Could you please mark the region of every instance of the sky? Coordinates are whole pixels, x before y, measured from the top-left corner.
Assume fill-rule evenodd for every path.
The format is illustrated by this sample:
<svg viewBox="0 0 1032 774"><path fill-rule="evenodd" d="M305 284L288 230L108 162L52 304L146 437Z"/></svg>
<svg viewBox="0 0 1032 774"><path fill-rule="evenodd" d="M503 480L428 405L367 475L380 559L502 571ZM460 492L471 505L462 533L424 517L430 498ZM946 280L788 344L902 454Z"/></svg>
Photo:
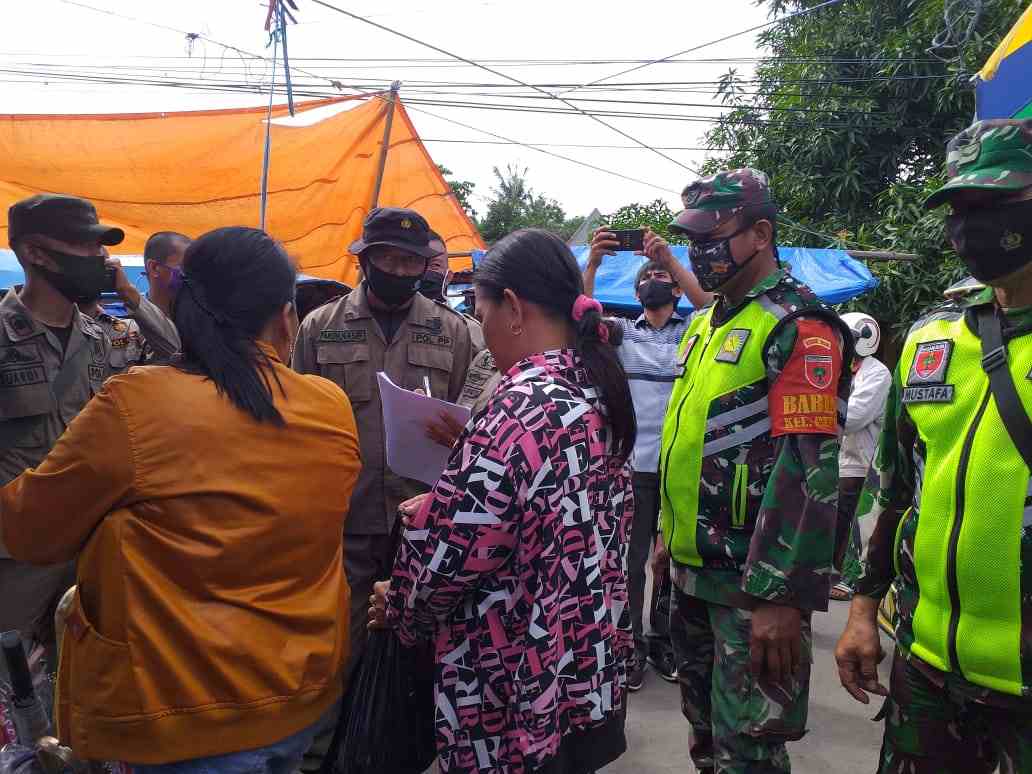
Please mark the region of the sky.
<svg viewBox="0 0 1032 774"><path fill-rule="evenodd" d="M575 102L581 109L648 112L677 118L604 117L633 140L585 116L527 112L523 107L569 109L546 96L306 0L297 0L299 24L288 27L288 47L299 89L332 92L331 80L372 89L400 79L402 98L432 157L460 179L475 182L474 205L482 215L494 182L493 167L526 169L531 189L559 201L569 216L611 212L626 204L662 198L673 206L706 154L695 149L721 108L713 83L731 68L747 78L759 51L752 32L685 55L677 62L656 64L606 82L612 90L582 89L565 94L570 100L627 100L660 103ZM0 32L0 75L6 113L84 113L171 111L268 104L271 65L228 50L219 43L271 58L264 22L267 9L256 0L34 0L7 7ZM555 93L613 75L642 62L661 58L767 22L766 11L751 0L682 0L591 0L450 0L433 3L422 0L332 0L346 10ZM68 78L111 76L139 79L188 79L206 90L73 81ZM602 169L591 169L489 136L484 131L526 144L549 144L548 150ZM521 106L507 111L423 103L456 102ZM635 139L659 149L669 159L637 146ZM227 81L250 90L225 93ZM276 73L277 93L282 93L283 67ZM624 147L571 148L568 144ZM185 33L202 35L190 43ZM602 170L637 179L635 183Z"/></svg>

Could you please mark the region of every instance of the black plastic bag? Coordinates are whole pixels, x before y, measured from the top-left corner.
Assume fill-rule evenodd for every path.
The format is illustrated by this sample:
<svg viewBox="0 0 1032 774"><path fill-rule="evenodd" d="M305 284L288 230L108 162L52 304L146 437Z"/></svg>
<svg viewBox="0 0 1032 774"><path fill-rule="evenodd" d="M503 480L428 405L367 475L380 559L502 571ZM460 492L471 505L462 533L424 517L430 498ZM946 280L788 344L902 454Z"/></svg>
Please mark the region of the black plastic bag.
<svg viewBox="0 0 1032 774"><path fill-rule="evenodd" d="M433 688L434 662L430 644L406 649L392 629L376 629L369 632L365 651L345 700L339 723L323 766L323 774L423 774L436 759Z"/></svg>

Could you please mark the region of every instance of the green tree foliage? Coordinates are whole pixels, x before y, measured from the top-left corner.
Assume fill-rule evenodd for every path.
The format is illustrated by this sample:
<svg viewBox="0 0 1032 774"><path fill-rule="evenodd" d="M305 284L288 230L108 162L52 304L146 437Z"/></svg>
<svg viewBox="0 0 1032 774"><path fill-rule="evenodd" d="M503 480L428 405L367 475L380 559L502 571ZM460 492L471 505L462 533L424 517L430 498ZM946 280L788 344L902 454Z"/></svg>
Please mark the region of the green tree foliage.
<svg viewBox="0 0 1032 774"><path fill-rule="evenodd" d="M731 69L723 79L719 90L731 111L705 138L717 154L707 164L707 170L749 165L767 172L785 217L780 226L780 240L786 244L893 250L921 255L919 262L870 264L882 282L878 290L861 299L858 304L901 330L925 308L941 300L941 290L964 273L945 237L942 212L926 213L919 204L941 181L947 140L971 122L975 105L970 80L1019 16L1026 0L983 0L982 12L971 38L959 48L926 52L944 25L944 2L962 10L965 6L944 0L852 0L770 28L759 39L773 54L747 76ZM780 16L817 5L819 0L757 0ZM961 17L957 28L965 27L971 17Z"/></svg>
<svg viewBox="0 0 1032 774"><path fill-rule="evenodd" d="M527 168L520 169L509 165L504 172L497 167L493 169L497 184L492 190L493 198L489 201L485 216L478 224L482 237L490 244L514 231L523 228L543 228L555 232L565 239L572 235L583 221L583 218L567 219L564 210L557 201L532 190L527 181Z"/></svg>
<svg viewBox="0 0 1032 774"><path fill-rule="evenodd" d="M459 181L452 178L453 172L439 163L437 166L439 171L449 185L460 204L471 219L475 220L477 216L477 212L472 205L471 198L475 187L475 183L470 181Z"/></svg>

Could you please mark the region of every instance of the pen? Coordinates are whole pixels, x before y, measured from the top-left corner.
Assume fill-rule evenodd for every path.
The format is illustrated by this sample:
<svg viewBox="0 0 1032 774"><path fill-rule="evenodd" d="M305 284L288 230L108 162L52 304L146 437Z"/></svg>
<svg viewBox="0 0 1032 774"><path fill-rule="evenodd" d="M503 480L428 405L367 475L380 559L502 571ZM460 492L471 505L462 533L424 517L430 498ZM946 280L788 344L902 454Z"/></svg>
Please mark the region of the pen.
<svg viewBox="0 0 1032 774"><path fill-rule="evenodd" d="M425 396L431 397L430 381L428 375L423 376Z"/></svg>

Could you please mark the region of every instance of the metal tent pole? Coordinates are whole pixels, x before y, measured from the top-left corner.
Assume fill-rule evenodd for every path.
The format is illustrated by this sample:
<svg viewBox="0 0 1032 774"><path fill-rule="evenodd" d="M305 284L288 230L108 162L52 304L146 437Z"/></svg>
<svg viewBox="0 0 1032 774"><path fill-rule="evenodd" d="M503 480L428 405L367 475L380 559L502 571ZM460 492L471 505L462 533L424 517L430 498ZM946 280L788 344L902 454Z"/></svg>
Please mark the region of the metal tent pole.
<svg viewBox="0 0 1032 774"><path fill-rule="evenodd" d="M385 126L381 146L377 175L373 191L370 209L376 208L379 204L379 198L386 164L395 109L401 84L400 80L391 84L389 101L386 109Z"/></svg>

